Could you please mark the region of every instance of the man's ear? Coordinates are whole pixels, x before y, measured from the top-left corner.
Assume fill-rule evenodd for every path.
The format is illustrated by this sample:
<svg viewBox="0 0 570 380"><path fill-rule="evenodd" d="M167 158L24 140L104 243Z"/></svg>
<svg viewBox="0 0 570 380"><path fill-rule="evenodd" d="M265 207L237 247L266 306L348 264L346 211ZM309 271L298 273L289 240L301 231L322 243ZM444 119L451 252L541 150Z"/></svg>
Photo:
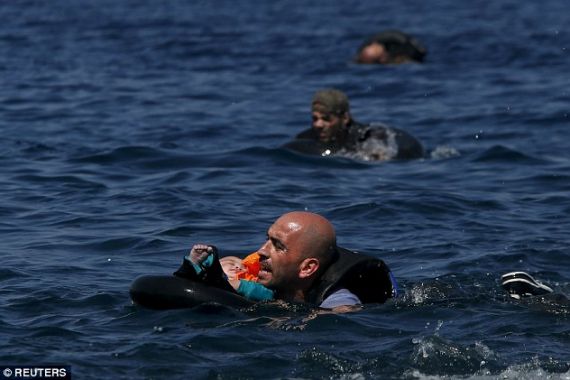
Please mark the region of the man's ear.
<svg viewBox="0 0 570 380"><path fill-rule="evenodd" d="M342 122L344 127L345 127L350 123L351 117L349 112L347 111L346 113L345 111L341 117Z"/></svg>
<svg viewBox="0 0 570 380"><path fill-rule="evenodd" d="M300 265L299 278L303 279L309 277L315 273L318 269L320 265L319 260L316 258L306 258Z"/></svg>

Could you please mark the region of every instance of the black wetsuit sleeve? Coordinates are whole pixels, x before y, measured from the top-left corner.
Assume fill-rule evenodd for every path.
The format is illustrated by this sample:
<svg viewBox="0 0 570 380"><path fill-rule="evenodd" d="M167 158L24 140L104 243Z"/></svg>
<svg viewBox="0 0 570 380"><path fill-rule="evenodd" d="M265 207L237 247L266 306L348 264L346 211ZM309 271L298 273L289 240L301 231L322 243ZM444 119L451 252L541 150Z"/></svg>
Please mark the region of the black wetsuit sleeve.
<svg viewBox="0 0 570 380"><path fill-rule="evenodd" d="M193 266L189 261L184 258L182 263L180 267L173 274L178 277L185 278L190 280L199 281L203 281L200 277L196 272L196 271Z"/></svg>
<svg viewBox="0 0 570 380"><path fill-rule="evenodd" d="M211 266L205 269L199 274L196 271L193 265L184 257L182 264L177 271L173 272L175 276L202 283L235 293L235 289L231 286L227 280L219 261L218 256L216 255Z"/></svg>
<svg viewBox="0 0 570 380"><path fill-rule="evenodd" d="M301 132L295 136L295 139L317 139L318 137L312 127Z"/></svg>
<svg viewBox="0 0 570 380"><path fill-rule="evenodd" d="M402 130L394 129L396 133L396 141L398 145L398 159L414 159L423 157L424 151L422 144L414 137L408 133Z"/></svg>

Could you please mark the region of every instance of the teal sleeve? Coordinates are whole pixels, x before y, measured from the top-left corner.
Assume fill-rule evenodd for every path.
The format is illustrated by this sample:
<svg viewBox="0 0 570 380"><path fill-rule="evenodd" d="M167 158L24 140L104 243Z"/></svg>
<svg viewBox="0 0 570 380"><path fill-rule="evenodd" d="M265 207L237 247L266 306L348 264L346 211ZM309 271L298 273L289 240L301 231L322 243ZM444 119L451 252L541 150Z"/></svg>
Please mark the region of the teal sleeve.
<svg viewBox="0 0 570 380"><path fill-rule="evenodd" d="M190 258L190 254L188 254L188 255L183 258L190 263L193 267L197 275L200 275L203 271L204 269L209 267L213 265L214 255L210 254L201 264L194 264Z"/></svg>
<svg viewBox="0 0 570 380"><path fill-rule="evenodd" d="M265 301L274 299L274 292L260 284L252 281L240 280L240 284L237 290L238 294L239 294L251 300L258 301Z"/></svg>

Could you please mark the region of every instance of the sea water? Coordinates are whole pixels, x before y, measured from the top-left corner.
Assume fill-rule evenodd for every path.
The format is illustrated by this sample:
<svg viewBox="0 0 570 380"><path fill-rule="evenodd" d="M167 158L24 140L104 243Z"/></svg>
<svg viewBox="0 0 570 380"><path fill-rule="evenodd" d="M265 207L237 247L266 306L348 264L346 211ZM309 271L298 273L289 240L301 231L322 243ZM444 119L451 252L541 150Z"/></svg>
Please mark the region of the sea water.
<svg viewBox="0 0 570 380"><path fill-rule="evenodd" d="M361 1L304 2L298 1L62 1L5 1L0 7L0 124L0 234L1 366L63 365L78 379L297 378L366 379L388 378L565 379L570 378L570 329L568 305L539 298L512 300L500 289L499 275L512 270L525 270L554 289L557 294L570 294L570 158L568 153L570 98L570 10L566 0L523 2L511 0L459 2L449 0L389 2ZM283 212L306 210L322 214L335 224L340 245L384 259L402 285L403 297L383 305L371 305L356 313L319 315L300 305L258 305L244 311L208 304L194 309L156 312L131 305L128 288L137 275L172 273L193 243L215 243L223 254L245 255L262 245L268 226ZM380 122L406 130L425 144L426 159L370 163L357 157L319 157L296 154L280 147L310 124L310 101L315 90L335 86L349 94L354 118L361 122ZM351 62L359 44L370 35L386 29L400 29L417 37L428 49L425 65L359 66Z"/></svg>

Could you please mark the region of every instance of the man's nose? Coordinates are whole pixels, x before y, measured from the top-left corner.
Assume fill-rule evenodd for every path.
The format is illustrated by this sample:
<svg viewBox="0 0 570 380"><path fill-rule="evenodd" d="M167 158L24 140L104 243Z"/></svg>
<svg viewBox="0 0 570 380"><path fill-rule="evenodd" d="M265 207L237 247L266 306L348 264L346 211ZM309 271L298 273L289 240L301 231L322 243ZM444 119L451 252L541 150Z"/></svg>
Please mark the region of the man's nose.
<svg viewBox="0 0 570 380"><path fill-rule="evenodd" d="M258 249L257 253L264 258L266 258L270 255L267 252L268 245L270 241L268 240Z"/></svg>

